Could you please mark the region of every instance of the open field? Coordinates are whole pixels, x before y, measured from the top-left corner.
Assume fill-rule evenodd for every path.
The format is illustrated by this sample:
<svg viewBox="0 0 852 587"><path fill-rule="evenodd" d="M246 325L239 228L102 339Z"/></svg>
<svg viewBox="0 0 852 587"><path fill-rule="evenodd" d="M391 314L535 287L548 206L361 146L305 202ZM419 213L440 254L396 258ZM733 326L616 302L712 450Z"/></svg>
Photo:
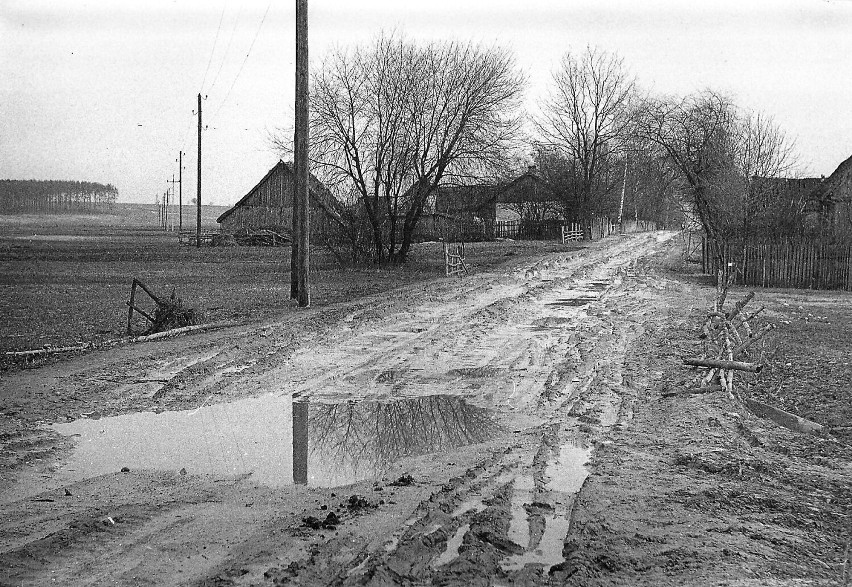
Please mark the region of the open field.
<svg viewBox="0 0 852 587"><path fill-rule="evenodd" d="M0 313L4 318L0 326L0 352L33 349L49 345L57 347L115 339L125 335L130 284L135 276L163 297L173 290L188 306L201 311L203 321L262 319L293 308L289 297L290 248L240 247L197 248L178 245L176 235L156 230L156 210L135 206L116 216L0 216ZM440 275L444 269L440 243L415 245L411 263L402 268L341 268L328 252L318 247L313 257L312 303L317 306L349 300ZM487 270L518 255L556 250L556 244L499 242L468 245L468 262L475 271ZM146 326L140 317L134 327L140 332ZM214 221L220 209L206 218Z"/></svg>
<svg viewBox="0 0 852 587"><path fill-rule="evenodd" d="M801 435L757 417L724 393L662 398L662 390L681 385L692 375L680 359L698 353L700 325L715 292L706 279L684 270L672 232L615 237L573 250L549 244L493 243L476 250L478 272L462 280L439 278L430 252L403 271L372 271L378 293L356 298L358 290L308 310L261 304L239 326L172 339L123 345L28 369L9 369L0 380L0 584L315 585L821 585L842 584L849 545L852 502L852 397L849 352L850 294L758 289L755 302L778 327L760 348L766 370L736 379L743 394L798 413L828 427L823 435ZM168 247L154 243L150 263L175 263Z"/></svg>

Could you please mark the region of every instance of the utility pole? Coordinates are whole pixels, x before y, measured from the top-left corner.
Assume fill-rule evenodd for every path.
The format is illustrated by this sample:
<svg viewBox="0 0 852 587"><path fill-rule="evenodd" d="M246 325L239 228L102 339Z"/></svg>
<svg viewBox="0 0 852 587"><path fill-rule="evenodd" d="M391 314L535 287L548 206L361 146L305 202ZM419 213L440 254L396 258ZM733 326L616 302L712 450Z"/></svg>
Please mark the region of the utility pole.
<svg viewBox="0 0 852 587"><path fill-rule="evenodd" d="M174 173L171 180L166 180L168 181L166 182L171 184L171 197L170 202L173 202L174 190L174 185L179 182L179 180L175 180ZM180 205L179 207L179 215L180 213ZM172 225L173 227L173 222Z"/></svg>
<svg viewBox="0 0 852 587"><path fill-rule="evenodd" d="M300 307L310 306L309 251L310 210L309 212L308 158L309 134L308 127L308 0L296 0L296 60L295 105L294 170L293 244L291 262L291 296L296 298Z"/></svg>
<svg viewBox="0 0 852 587"><path fill-rule="evenodd" d="M197 169L197 215L196 240L197 248L201 248L201 143L202 121L201 98L201 94L199 93L197 98L198 102L198 146Z"/></svg>
<svg viewBox="0 0 852 587"><path fill-rule="evenodd" d="M178 176L179 196L179 232L182 232L182 149L179 153L179 172Z"/></svg>
<svg viewBox="0 0 852 587"><path fill-rule="evenodd" d="M164 193L163 202L164 211L163 216L164 219L163 226L164 231L168 231L168 226L169 204L169 192L168 188Z"/></svg>
<svg viewBox="0 0 852 587"><path fill-rule="evenodd" d="M623 230L623 214L625 198L626 186L627 173L628 165L628 156L625 157L623 182L622 186L618 218L619 231Z"/></svg>
<svg viewBox="0 0 852 587"><path fill-rule="evenodd" d="M160 198L158 193L156 196L155 194L155 203L157 211L158 217L158 224L162 225L162 209L160 203Z"/></svg>

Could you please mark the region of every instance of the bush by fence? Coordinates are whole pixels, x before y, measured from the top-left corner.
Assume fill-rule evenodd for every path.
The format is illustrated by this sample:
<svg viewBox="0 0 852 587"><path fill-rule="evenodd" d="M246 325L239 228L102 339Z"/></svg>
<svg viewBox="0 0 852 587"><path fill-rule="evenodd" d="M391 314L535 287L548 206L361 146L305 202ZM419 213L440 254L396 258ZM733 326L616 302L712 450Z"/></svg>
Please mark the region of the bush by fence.
<svg viewBox="0 0 852 587"><path fill-rule="evenodd" d="M726 244L723 248L725 263L735 263L736 283L753 286L807 289L837 289L852 291L852 245L814 242L788 241L777 243L758 243L746 245ZM705 240L702 244L702 271L716 275L719 268Z"/></svg>

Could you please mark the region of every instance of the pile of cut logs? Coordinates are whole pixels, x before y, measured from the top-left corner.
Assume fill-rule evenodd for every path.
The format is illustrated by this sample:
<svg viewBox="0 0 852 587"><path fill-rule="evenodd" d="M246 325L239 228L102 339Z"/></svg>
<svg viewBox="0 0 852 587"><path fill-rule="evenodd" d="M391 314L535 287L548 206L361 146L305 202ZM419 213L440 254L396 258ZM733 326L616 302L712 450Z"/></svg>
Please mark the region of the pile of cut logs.
<svg viewBox="0 0 852 587"><path fill-rule="evenodd" d="M717 391L727 391L733 398L743 401L741 396L734 388L734 375L736 371L759 373L763 367L762 363L750 361L751 355L750 348L775 327L770 323L756 325L758 316L764 311L764 306L747 313L746 308L755 296L754 292L749 292L728 310L724 308L731 280L724 280L720 274L713 309L707 316L702 326L700 337L703 342L703 357L697 358L688 357L683 359L685 365L704 368L687 383L685 389L666 392L666 396Z"/></svg>

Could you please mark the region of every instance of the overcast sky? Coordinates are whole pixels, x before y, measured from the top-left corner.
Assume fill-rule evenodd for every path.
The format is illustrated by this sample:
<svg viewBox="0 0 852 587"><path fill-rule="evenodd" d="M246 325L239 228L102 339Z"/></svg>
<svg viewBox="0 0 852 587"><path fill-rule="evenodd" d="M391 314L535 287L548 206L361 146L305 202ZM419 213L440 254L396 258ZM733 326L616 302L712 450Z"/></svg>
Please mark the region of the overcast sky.
<svg viewBox="0 0 852 587"><path fill-rule="evenodd" d="M177 171L178 150L184 150L184 193L187 201L196 191L196 94L207 95L203 105L203 201L230 205L247 192L277 160L267 137L276 128L293 124L294 2L281 0L136 1L0 0L0 178L75 179L114 183L120 191L120 201L153 202ZM415 39L450 39L503 45L513 50L530 83L526 99L533 105L546 87L552 69L564 52L594 45L620 54L643 86L657 93L680 95L709 87L729 94L743 107L768 113L795 139L808 173L829 175L852 151L852 1L799 0L697 0L642 2L611 0L509 0L353 1L309 0L311 65L316 65L331 46L364 43L383 30L398 30Z"/></svg>

